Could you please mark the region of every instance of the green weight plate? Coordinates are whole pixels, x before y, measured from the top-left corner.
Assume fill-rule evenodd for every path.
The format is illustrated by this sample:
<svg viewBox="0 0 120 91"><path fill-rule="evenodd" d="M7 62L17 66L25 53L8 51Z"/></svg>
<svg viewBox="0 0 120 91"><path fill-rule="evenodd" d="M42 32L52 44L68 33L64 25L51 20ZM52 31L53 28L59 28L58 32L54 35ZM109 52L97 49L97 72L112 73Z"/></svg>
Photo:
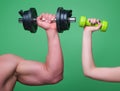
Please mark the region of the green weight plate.
<svg viewBox="0 0 120 91"><path fill-rule="evenodd" d="M86 18L85 16L81 16L79 22L80 27L84 27L87 19Z"/></svg>
<svg viewBox="0 0 120 91"><path fill-rule="evenodd" d="M106 21L102 21L101 25L102 24L101 30L102 32L106 32L106 31L108 27L108 22Z"/></svg>

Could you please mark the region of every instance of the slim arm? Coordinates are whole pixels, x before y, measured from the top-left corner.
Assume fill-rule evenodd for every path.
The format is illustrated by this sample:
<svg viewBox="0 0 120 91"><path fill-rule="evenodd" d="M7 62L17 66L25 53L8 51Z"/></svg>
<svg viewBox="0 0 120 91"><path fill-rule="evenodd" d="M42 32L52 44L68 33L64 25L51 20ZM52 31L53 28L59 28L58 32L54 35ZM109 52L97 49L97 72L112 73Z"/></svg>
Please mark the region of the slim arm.
<svg viewBox="0 0 120 91"><path fill-rule="evenodd" d="M99 29L99 27L95 28L96 27L86 27L83 32L83 38L82 53L82 65L83 67L84 75L93 79L105 81L114 82L120 82L120 67L109 68L105 67L96 67L96 65L95 65L92 53L92 32Z"/></svg>

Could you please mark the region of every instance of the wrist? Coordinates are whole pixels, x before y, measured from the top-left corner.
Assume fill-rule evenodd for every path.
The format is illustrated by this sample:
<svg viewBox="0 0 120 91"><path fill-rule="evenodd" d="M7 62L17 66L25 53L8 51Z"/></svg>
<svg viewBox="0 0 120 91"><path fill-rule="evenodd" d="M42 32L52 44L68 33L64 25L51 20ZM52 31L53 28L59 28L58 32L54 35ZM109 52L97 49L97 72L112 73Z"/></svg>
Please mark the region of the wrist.
<svg viewBox="0 0 120 91"><path fill-rule="evenodd" d="M55 38L53 37L58 36L58 34L57 30L53 29L49 30L46 30L46 35L47 33L48 38Z"/></svg>
<svg viewBox="0 0 120 91"><path fill-rule="evenodd" d="M83 33L92 34L92 31L86 30L84 30Z"/></svg>
<svg viewBox="0 0 120 91"><path fill-rule="evenodd" d="M92 37L92 31L86 31L84 30L83 32L83 36L87 38Z"/></svg>

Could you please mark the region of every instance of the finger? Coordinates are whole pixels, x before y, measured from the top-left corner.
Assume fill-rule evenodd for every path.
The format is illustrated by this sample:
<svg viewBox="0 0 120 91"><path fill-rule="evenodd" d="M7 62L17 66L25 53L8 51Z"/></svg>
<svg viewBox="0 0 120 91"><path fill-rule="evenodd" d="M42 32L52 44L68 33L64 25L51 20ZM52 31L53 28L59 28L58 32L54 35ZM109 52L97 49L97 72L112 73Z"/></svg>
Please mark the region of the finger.
<svg viewBox="0 0 120 91"><path fill-rule="evenodd" d="M45 19L45 13L42 13L41 15L37 17L37 23L39 26L43 26L42 25Z"/></svg>
<svg viewBox="0 0 120 91"><path fill-rule="evenodd" d="M101 22L98 18L97 20L97 24Z"/></svg>
<svg viewBox="0 0 120 91"><path fill-rule="evenodd" d="M56 16L53 14L51 14L51 17L52 21L55 21Z"/></svg>
<svg viewBox="0 0 120 91"><path fill-rule="evenodd" d="M92 25L96 24L96 18L92 18L90 21Z"/></svg>
<svg viewBox="0 0 120 91"><path fill-rule="evenodd" d="M41 15L37 17L37 19L43 21L41 20L45 20L43 19L45 15L45 13L42 13Z"/></svg>
<svg viewBox="0 0 120 91"><path fill-rule="evenodd" d="M96 18L94 18L92 22L94 24L98 23L97 22Z"/></svg>
<svg viewBox="0 0 120 91"><path fill-rule="evenodd" d="M91 18L88 18L88 20L91 24Z"/></svg>
<svg viewBox="0 0 120 91"><path fill-rule="evenodd" d="M44 23L47 19L47 13L45 13L42 15L42 19L41 19Z"/></svg>
<svg viewBox="0 0 120 91"><path fill-rule="evenodd" d="M99 30L101 28L102 24L100 23L97 24L99 25L95 27L95 30Z"/></svg>
<svg viewBox="0 0 120 91"><path fill-rule="evenodd" d="M89 18L88 20L93 26L96 22L96 19L94 18Z"/></svg>
<svg viewBox="0 0 120 91"><path fill-rule="evenodd" d="M51 22L51 19L52 15L47 13L46 14L45 18L46 16L46 22L49 23Z"/></svg>
<svg viewBox="0 0 120 91"><path fill-rule="evenodd" d="M42 13L44 14L41 14L40 18L41 22L48 22L48 14L46 13Z"/></svg>
<svg viewBox="0 0 120 91"><path fill-rule="evenodd" d="M38 16L37 21L37 25L40 26L42 25L42 22L39 18Z"/></svg>
<svg viewBox="0 0 120 91"><path fill-rule="evenodd" d="M50 22L54 22L55 20L55 15L50 14L49 16Z"/></svg>

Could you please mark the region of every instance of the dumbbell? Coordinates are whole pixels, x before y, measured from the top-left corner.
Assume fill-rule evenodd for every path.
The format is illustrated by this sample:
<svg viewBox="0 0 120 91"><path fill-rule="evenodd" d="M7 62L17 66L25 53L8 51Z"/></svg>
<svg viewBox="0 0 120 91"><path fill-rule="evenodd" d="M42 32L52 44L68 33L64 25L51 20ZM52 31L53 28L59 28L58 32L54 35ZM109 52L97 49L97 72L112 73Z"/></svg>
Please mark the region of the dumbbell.
<svg viewBox="0 0 120 91"><path fill-rule="evenodd" d="M79 22L80 27L91 26L97 26L99 24L92 25L85 16L81 16ZM106 21L101 21L102 26L101 26L100 30L103 32L107 32L106 31L108 27L108 22Z"/></svg>
<svg viewBox="0 0 120 91"><path fill-rule="evenodd" d="M71 21L72 22L76 22L76 18L75 17L71 17L72 15L72 10L66 10L62 8L64 7L58 7L56 14L56 16L55 20L51 20L54 22L56 22L57 30L60 34L61 33L66 30L69 30L70 26ZM19 15L20 14L22 18L20 18L17 20L21 23L23 23L23 25L24 29L30 31L31 33L35 33L37 31L37 27L38 27L36 19L37 17L37 12L35 8L30 8L30 9L25 11L21 10L19 11Z"/></svg>

